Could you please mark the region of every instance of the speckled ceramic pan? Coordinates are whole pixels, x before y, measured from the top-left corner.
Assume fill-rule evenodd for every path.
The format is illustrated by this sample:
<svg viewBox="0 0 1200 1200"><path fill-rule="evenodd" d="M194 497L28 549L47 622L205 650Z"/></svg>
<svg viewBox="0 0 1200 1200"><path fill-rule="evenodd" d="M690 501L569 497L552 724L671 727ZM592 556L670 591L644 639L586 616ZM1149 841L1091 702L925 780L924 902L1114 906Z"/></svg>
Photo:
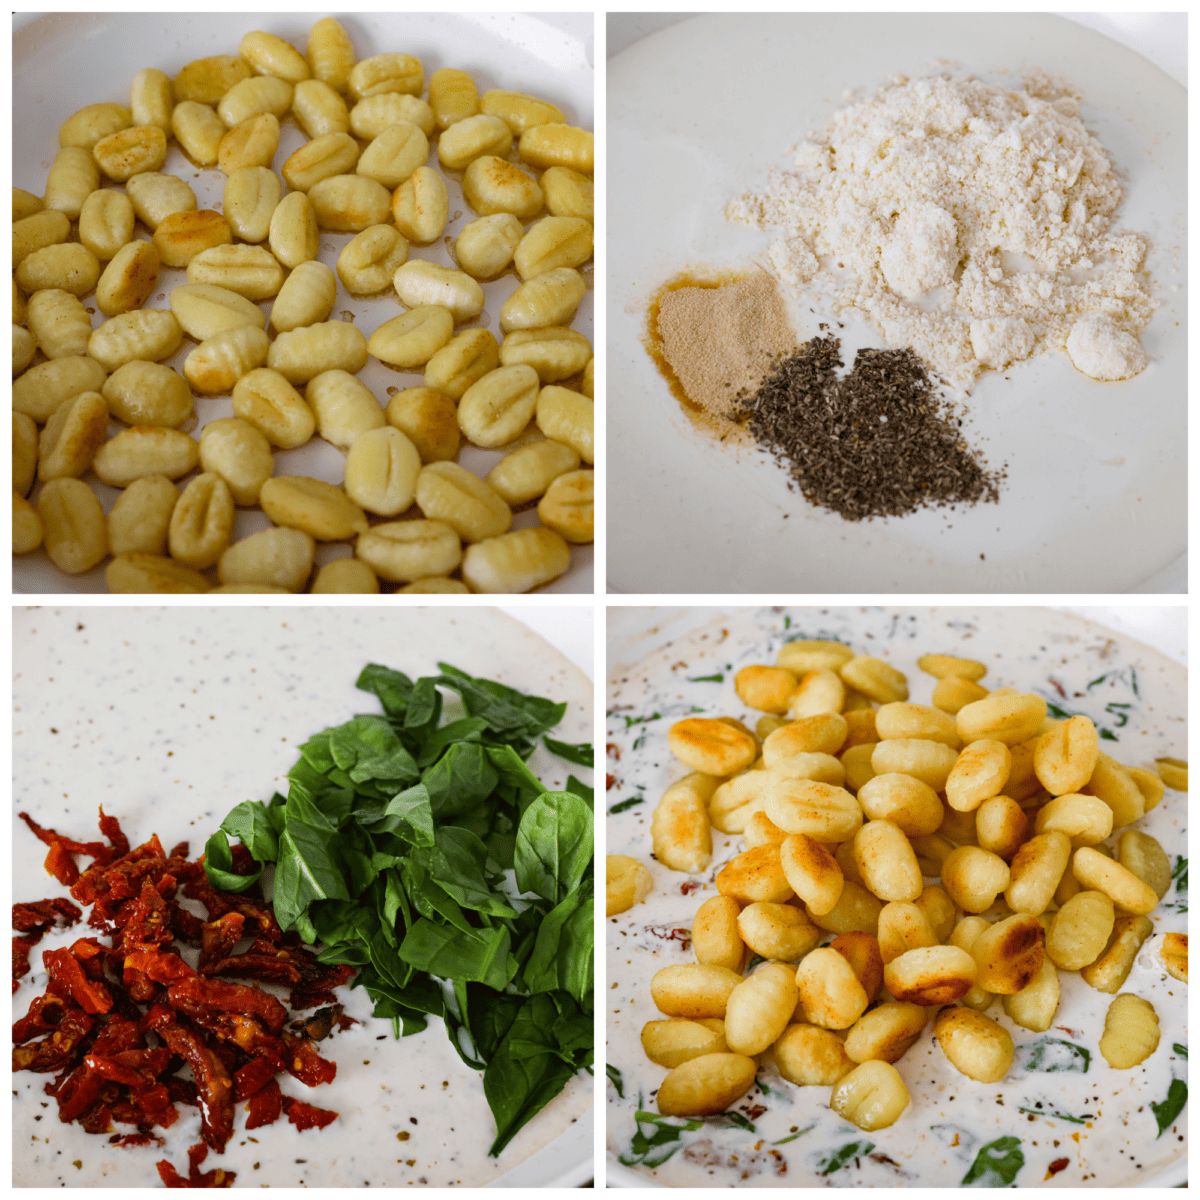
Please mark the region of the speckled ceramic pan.
<svg viewBox="0 0 1200 1200"><path fill-rule="evenodd" d="M959 655L986 663L985 687L1011 686L1043 695L1053 716L1081 713L1094 719L1104 750L1121 763L1152 768L1157 757L1186 757L1186 671L1154 650L1071 614L1033 608L1010 608L660 610L659 628L621 639L619 661L609 661L607 853L631 855L648 866L655 886L645 902L607 921L607 1137L610 1183L623 1186L1101 1187L1180 1183L1186 1176L1187 1114L1168 1099L1187 1095L1187 986L1165 972L1159 954L1166 932L1187 930L1187 796L1173 790L1134 826L1157 839L1170 859L1174 882L1151 916L1154 927L1121 989L1151 1001L1161 1024L1159 1047L1129 1071L1111 1068L1098 1049L1111 996L1092 989L1077 972L1059 971L1062 995L1050 1029L1037 1034L1012 1023L997 1001L986 1012L1010 1033L1017 1048L1013 1065L999 1083L975 1083L952 1066L927 1028L897 1066L912 1100L895 1125L866 1134L829 1109L830 1088L788 1084L773 1066L761 1065L755 1085L725 1116L693 1121L659 1118L654 1097L667 1072L647 1059L638 1040L644 1023L661 1017L650 997L650 978L662 967L696 961L689 942L692 920L698 905L715 893L715 873L743 848L740 835L714 834L710 866L694 876L668 870L651 857L650 817L665 788L688 772L667 747L668 728L686 715L733 716L753 727L759 716L739 700L732 684L737 670L752 663L772 664L782 643L799 638L838 639L905 672L912 701L929 704L935 680L916 666L926 652Z"/></svg>

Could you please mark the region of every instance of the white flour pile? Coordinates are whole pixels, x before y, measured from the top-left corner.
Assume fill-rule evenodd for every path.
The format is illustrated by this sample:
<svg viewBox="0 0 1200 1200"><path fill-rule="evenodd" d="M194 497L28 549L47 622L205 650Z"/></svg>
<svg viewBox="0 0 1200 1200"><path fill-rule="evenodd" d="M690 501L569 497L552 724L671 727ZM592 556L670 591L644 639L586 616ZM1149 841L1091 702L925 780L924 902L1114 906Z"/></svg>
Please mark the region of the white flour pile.
<svg viewBox="0 0 1200 1200"><path fill-rule="evenodd" d="M826 127L797 147L793 170L773 170L766 193L741 195L726 208L728 219L782 230L768 257L775 272L792 291L812 280L830 285L839 304L859 309L877 324L890 347L910 347L950 383L967 390L983 367L998 369L1052 347L1068 352L1076 368L1095 379L1123 379L1138 373L1148 362L1137 337L1155 308L1142 265L1148 245L1140 234L1108 232L1123 193L1107 153L1077 117L1077 97L1045 79L1028 80L1016 91L970 79L898 77L874 96L837 112ZM857 277L848 284L831 273L840 265Z"/></svg>

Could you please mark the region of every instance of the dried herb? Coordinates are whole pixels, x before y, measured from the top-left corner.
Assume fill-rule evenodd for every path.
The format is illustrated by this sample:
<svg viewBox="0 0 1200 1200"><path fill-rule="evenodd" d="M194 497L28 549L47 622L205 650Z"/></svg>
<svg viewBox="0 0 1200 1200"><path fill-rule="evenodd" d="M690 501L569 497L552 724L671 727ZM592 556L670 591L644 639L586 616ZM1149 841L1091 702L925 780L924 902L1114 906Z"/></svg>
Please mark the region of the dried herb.
<svg viewBox="0 0 1200 1200"><path fill-rule="evenodd" d="M806 499L849 520L906 514L922 507L998 500L998 476L985 471L963 439L951 404L938 393L922 361L909 350L860 349L851 372L842 379L836 373L842 366L839 339L831 335L813 339L775 366L753 397L742 397L740 415L760 443L776 455Z"/></svg>

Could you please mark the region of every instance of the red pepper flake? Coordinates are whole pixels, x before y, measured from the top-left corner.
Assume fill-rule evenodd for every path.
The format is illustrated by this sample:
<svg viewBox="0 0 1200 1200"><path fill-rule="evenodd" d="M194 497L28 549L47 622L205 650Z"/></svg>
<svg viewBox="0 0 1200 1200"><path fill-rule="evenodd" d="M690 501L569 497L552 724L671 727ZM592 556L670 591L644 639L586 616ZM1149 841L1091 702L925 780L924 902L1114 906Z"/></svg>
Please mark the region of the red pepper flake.
<svg viewBox="0 0 1200 1200"><path fill-rule="evenodd" d="M615 776L611 774L606 773L606 791L612 789L615 783Z"/></svg>
<svg viewBox="0 0 1200 1200"><path fill-rule="evenodd" d="M690 880L683 882L680 886L680 890L683 895L688 895L702 886L699 881Z"/></svg>
<svg viewBox="0 0 1200 1200"><path fill-rule="evenodd" d="M612 743L606 743L606 754L611 756L615 759L619 761L620 757L620 747Z"/></svg>
<svg viewBox="0 0 1200 1200"><path fill-rule="evenodd" d="M678 927L674 928L663 926L649 926L644 927L646 932L660 939L677 941L681 943L682 949L687 950L691 945L691 932L690 928Z"/></svg>
<svg viewBox="0 0 1200 1200"><path fill-rule="evenodd" d="M751 1121L756 1120L769 1110L763 1105L756 1104L749 1109L747 1115Z"/></svg>
<svg viewBox="0 0 1200 1200"><path fill-rule="evenodd" d="M1070 1160L1065 1157L1054 1160L1050 1164L1045 1179L1049 1179L1066 1168L1069 1164Z"/></svg>
<svg viewBox="0 0 1200 1200"><path fill-rule="evenodd" d="M1067 694L1060 683L1055 679L1051 677L1049 681L1061 698L1065 699L1067 698Z"/></svg>

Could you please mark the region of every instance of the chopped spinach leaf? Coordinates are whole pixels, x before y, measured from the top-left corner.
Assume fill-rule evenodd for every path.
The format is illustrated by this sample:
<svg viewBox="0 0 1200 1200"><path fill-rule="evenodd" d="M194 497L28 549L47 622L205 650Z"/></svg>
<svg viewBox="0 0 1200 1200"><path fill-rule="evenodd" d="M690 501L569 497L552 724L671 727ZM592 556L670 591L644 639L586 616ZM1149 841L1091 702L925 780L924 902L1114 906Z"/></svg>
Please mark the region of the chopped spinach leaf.
<svg viewBox="0 0 1200 1200"><path fill-rule="evenodd" d="M644 802L644 797L640 795L620 801L612 806L608 810L608 814L615 814L626 811L631 808Z"/></svg>
<svg viewBox="0 0 1200 1200"><path fill-rule="evenodd" d="M1187 1047L1178 1043L1174 1043L1172 1049L1178 1054L1186 1060L1188 1057L1188 1051Z"/></svg>
<svg viewBox="0 0 1200 1200"><path fill-rule="evenodd" d="M723 674L714 674L709 676L693 677L689 678L688 682L723 682L724 677Z"/></svg>
<svg viewBox="0 0 1200 1200"><path fill-rule="evenodd" d="M514 863L517 886L523 892L533 892L554 904L574 888L593 856L592 814L582 799L569 792L547 792L537 798L523 813L518 830Z"/></svg>
<svg viewBox="0 0 1200 1200"><path fill-rule="evenodd" d="M681 1125L655 1113L639 1110L634 1115L636 1124L629 1151L619 1156L619 1162L630 1167L638 1164L654 1167L662 1165L680 1148L682 1133L702 1128L703 1122L698 1119L685 1120ZM643 1132L643 1126L649 1126L650 1133Z"/></svg>
<svg viewBox="0 0 1200 1200"><path fill-rule="evenodd" d="M961 1182L961 1186L995 1187L1011 1185L1025 1163L1019 1138L1011 1136L1005 1136L983 1146Z"/></svg>
<svg viewBox="0 0 1200 1200"><path fill-rule="evenodd" d="M786 1144L799 1138L808 1132L815 1128L815 1123L808 1127L775 1142L772 1144L777 1145Z"/></svg>
<svg viewBox="0 0 1200 1200"><path fill-rule="evenodd" d="M1090 1052L1087 1048L1065 1040L1052 1037L1046 1037L1016 1048L1019 1065L1028 1071L1087 1073L1090 1065Z"/></svg>
<svg viewBox="0 0 1200 1200"><path fill-rule="evenodd" d="M1186 1083L1179 1079L1173 1079L1164 1100L1157 1103L1152 1102L1150 1106L1154 1113L1158 1127L1158 1138L1169 1129L1186 1105L1188 1092Z"/></svg>
<svg viewBox="0 0 1200 1200"><path fill-rule="evenodd" d="M821 1175L829 1175L845 1167L856 1158L864 1157L874 1149L874 1143L864 1142L852 1142L843 1146L826 1158L819 1158L817 1162Z"/></svg>
<svg viewBox="0 0 1200 1200"><path fill-rule="evenodd" d="M634 725L661 719L662 714L656 712L648 716L631 718L632 717L624 717L626 731Z"/></svg>
<svg viewBox="0 0 1200 1200"><path fill-rule="evenodd" d="M594 766L594 751L592 743L570 744L557 741L547 736L543 736L543 741L546 747L560 757L570 762L590 768Z"/></svg>
<svg viewBox="0 0 1200 1200"><path fill-rule="evenodd" d="M1019 1107L1018 1111L1031 1114L1037 1116L1063 1120L1078 1124L1086 1124L1085 1119L1075 1117L1062 1113Z"/></svg>
<svg viewBox="0 0 1200 1200"><path fill-rule="evenodd" d="M624 1084L622 1074L618 1068L611 1064L606 1064L606 1072L610 1081L616 1090L619 1098L624 1099Z"/></svg>

